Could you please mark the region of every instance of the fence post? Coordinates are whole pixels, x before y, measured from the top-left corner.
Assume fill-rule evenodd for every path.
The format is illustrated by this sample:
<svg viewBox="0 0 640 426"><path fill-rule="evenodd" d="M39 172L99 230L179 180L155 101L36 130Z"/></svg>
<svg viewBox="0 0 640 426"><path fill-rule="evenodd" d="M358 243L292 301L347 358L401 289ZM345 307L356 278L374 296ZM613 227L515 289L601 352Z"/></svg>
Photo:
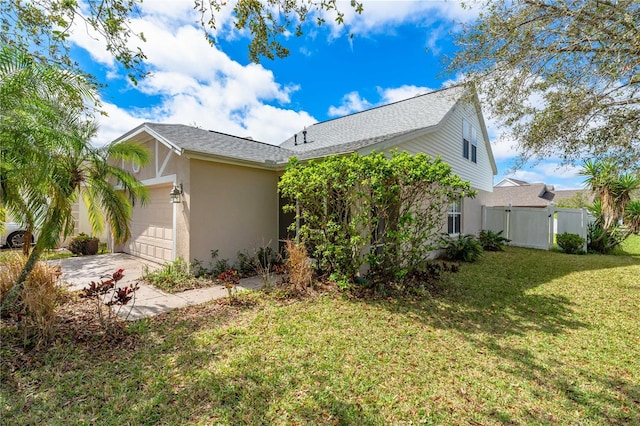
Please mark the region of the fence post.
<svg viewBox="0 0 640 426"><path fill-rule="evenodd" d="M555 224L555 209L552 201L547 207L548 219L548 250L552 249L554 246Z"/></svg>
<svg viewBox="0 0 640 426"><path fill-rule="evenodd" d="M505 237L509 239L511 238L511 230L510 217L512 208L512 204L510 202L505 210L505 213L503 226L506 234Z"/></svg>
<svg viewBox="0 0 640 426"><path fill-rule="evenodd" d="M583 207L581 210L581 236L584 240L583 249L586 254L588 247L588 241L587 243L588 236L588 232L589 218L587 209Z"/></svg>
<svg viewBox="0 0 640 426"><path fill-rule="evenodd" d="M486 230L487 228L487 207L486 205L482 205L481 212L481 230Z"/></svg>

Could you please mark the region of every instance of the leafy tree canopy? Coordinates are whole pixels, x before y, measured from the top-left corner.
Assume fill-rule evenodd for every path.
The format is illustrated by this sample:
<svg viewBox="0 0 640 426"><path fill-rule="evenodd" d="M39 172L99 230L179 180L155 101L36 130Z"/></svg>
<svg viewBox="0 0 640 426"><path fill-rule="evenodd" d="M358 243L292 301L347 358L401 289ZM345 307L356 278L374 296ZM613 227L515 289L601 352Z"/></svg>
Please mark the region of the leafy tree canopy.
<svg viewBox="0 0 640 426"><path fill-rule="evenodd" d="M106 48L130 73L130 77L134 82L144 75L144 52L140 47L132 47L131 41L145 41L144 34L135 31L131 26L131 19L140 13L141 0L0 0L0 42L17 46L40 59L67 67L78 68L69 55L69 37L76 24L83 30L94 30L106 43ZM338 9L337 0L232 0L194 0L194 8L197 12L204 35L211 43L215 42L211 32L217 28L216 14L224 8L233 8L234 26L239 30L248 30L251 40L248 47L249 59L258 63L263 56L270 59L287 56L289 51L279 40L288 33L293 33L297 36L303 35L303 26L311 16L313 11L334 11L338 23L343 23L343 13ZM362 10L362 4L355 0L351 0L350 4L359 14ZM318 26L325 21L319 13L313 17Z"/></svg>
<svg viewBox="0 0 640 426"><path fill-rule="evenodd" d="M635 165L640 158L640 3L636 0L492 0L485 2L483 12L475 23L464 30L458 40L462 48L451 62L449 71L461 72L483 92L490 112L507 126L520 147L523 159L559 156L570 163L583 158L615 156L617 161Z"/></svg>

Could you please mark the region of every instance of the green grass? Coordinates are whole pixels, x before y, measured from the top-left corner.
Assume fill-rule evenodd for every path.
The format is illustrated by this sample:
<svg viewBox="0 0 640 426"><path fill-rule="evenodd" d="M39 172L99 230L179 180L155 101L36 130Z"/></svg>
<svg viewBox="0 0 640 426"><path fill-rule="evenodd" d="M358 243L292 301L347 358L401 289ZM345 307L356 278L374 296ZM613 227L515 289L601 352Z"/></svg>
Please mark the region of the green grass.
<svg viewBox="0 0 640 426"><path fill-rule="evenodd" d="M505 252L487 253L476 263L463 265L460 272L447 277L429 296L400 299L355 299L342 294L327 294L303 300L282 300L260 293L244 296L245 306L212 303L177 311L132 325L141 334L135 343L106 349L104 343L80 344L62 340L48 351L25 355L3 342L0 418L7 424L288 424L421 424L640 424L640 258L632 256L573 255L508 247ZM2 342L13 340L5 327Z"/></svg>

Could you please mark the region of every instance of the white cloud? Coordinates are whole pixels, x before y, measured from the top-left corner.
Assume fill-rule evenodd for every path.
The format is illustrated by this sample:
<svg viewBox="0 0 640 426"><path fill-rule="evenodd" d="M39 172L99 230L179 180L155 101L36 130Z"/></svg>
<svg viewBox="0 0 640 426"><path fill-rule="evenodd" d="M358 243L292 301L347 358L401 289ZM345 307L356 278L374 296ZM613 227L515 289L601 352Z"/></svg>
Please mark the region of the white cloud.
<svg viewBox="0 0 640 426"><path fill-rule="evenodd" d="M155 100L145 108L126 109L104 101L103 108L109 116L100 119L101 127L95 143L101 145L114 139L145 121L171 123L196 124L200 127L241 136L250 136L257 140L277 144L305 126L317 121L306 112L287 109L291 93L299 89L297 85L282 85L276 81L273 72L257 64L241 65L207 42L201 29L193 23L198 14L192 11L192 1L181 0L176 2L151 1L143 3L143 15L132 21L132 28L138 32L143 32L150 42L143 46L146 57L145 64L151 74L139 82L138 86L130 85L128 90L140 92ZM89 52L94 60L108 67L107 72L110 77L121 78L111 55L105 52L104 44L86 32L76 31L71 40ZM226 17L217 22L224 26Z"/></svg>
<svg viewBox="0 0 640 426"><path fill-rule="evenodd" d="M379 95L379 100L374 103L370 102L355 91L348 93L344 95L339 106L329 106L328 115L335 117L342 116L374 107L391 103L407 99L415 96L433 91L434 90L426 87L410 85L404 85L396 88L387 88L377 87L377 91Z"/></svg>
<svg viewBox="0 0 640 426"><path fill-rule="evenodd" d="M566 179L583 178L578 174L583 167L571 165L562 165L561 163L553 162L547 162L539 164L535 167L546 175L551 176L560 179Z"/></svg>
<svg viewBox="0 0 640 426"><path fill-rule="evenodd" d="M328 111L328 115L334 117L347 115L351 113L358 112L366 109L372 107L372 104L368 101L360 96L359 93L354 91L347 94L343 96L340 106L330 106Z"/></svg>
<svg viewBox="0 0 640 426"><path fill-rule="evenodd" d="M468 22L478 17L479 10L475 1L467 2L466 6L462 6L462 2L454 1L416 1L362 0L364 10L362 14L357 14L347 1L338 1L338 8L344 15L344 25L340 25L335 21L336 15L335 11L323 12L327 24L331 26L332 36L337 37L347 32L351 32L359 36L366 36L370 34L390 31L394 25L410 23L418 23L429 25L437 20L446 20L454 27L461 22Z"/></svg>
<svg viewBox="0 0 640 426"><path fill-rule="evenodd" d="M405 85L395 88L384 88L378 87L378 92L381 96L381 100L378 105L384 104L391 103L403 100L423 94L428 93L434 90L427 87L411 85Z"/></svg>

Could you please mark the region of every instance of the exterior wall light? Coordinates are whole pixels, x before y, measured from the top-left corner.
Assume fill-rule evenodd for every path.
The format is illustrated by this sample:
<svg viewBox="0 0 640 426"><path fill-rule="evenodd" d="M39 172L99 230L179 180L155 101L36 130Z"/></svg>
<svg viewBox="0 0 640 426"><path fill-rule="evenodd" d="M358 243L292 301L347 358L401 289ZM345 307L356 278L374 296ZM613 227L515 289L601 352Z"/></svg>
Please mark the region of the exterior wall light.
<svg viewBox="0 0 640 426"><path fill-rule="evenodd" d="M181 196L183 192L183 187L181 183L178 185L174 184L174 185L170 192L170 202L173 203L180 203L181 201Z"/></svg>

